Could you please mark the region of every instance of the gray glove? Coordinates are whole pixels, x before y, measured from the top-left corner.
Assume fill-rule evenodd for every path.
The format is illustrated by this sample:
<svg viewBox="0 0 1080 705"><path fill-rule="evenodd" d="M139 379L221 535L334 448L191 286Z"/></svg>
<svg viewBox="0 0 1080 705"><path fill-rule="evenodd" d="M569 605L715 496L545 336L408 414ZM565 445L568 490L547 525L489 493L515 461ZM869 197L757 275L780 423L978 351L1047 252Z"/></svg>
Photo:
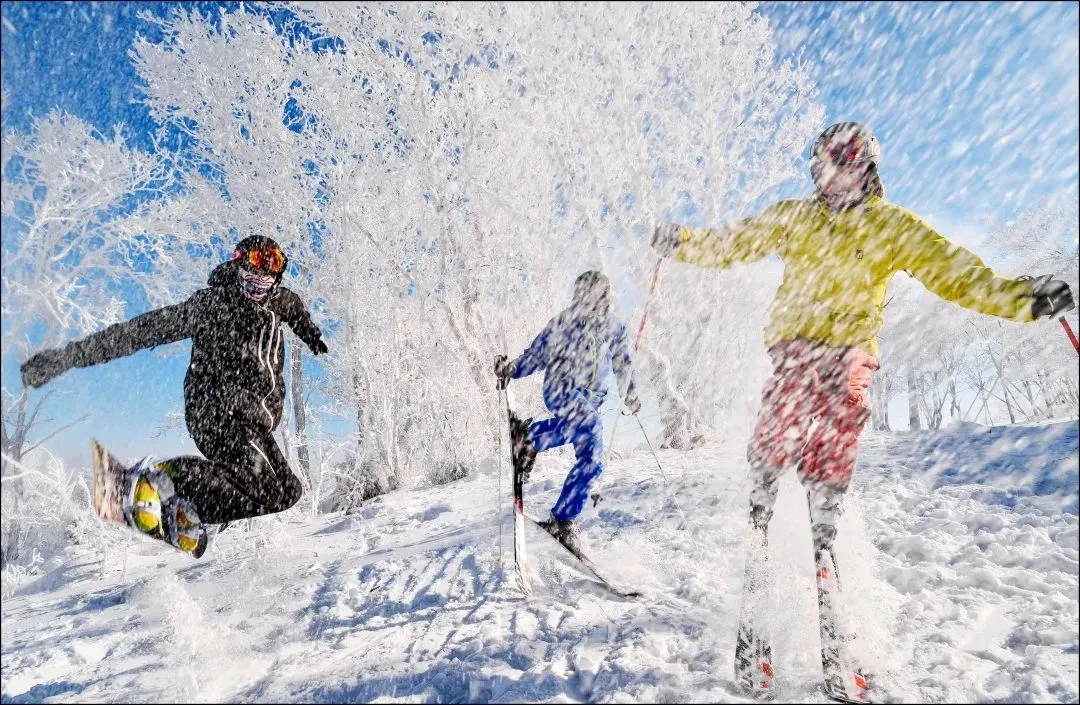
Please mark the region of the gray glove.
<svg viewBox="0 0 1080 705"><path fill-rule="evenodd" d="M624 399L624 404L631 413L635 415L639 412L642 406L642 403L636 393L632 393Z"/></svg>
<svg viewBox="0 0 1080 705"><path fill-rule="evenodd" d="M1056 318L1074 308L1075 304L1073 295L1067 283L1063 281L1053 279L1051 275L1044 275L1035 278L1027 277L1020 277L1032 281L1032 299L1031 309L1033 317L1037 319L1046 318Z"/></svg>
<svg viewBox="0 0 1080 705"><path fill-rule="evenodd" d="M665 222L657 225L654 231L651 243L652 248L662 257L667 257L673 254L680 244L680 240L679 236L682 226L672 223Z"/></svg>
<svg viewBox="0 0 1080 705"><path fill-rule="evenodd" d="M496 389L501 390L506 388L510 379L511 371L511 367L507 356L503 355L496 355L493 369L496 376Z"/></svg>
<svg viewBox="0 0 1080 705"><path fill-rule="evenodd" d="M71 364L68 354L62 349L49 349L38 353L29 358L21 367L21 376L24 387L40 387L71 368Z"/></svg>

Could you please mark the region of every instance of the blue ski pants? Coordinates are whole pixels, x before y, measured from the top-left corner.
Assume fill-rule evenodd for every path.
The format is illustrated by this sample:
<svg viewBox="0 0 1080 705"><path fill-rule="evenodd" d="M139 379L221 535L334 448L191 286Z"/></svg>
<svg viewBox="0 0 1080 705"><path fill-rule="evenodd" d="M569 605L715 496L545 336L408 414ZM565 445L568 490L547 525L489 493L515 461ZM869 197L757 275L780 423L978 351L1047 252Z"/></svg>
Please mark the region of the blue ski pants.
<svg viewBox="0 0 1080 705"><path fill-rule="evenodd" d="M566 521L576 519L582 512L588 500L590 484L603 472L603 454L602 421L599 410L603 397L591 402L584 394L576 393L570 403L553 411L553 417L534 422L530 427L530 439L536 450L540 452L569 443L574 445L576 461L566 479L561 493L551 512L554 518Z"/></svg>

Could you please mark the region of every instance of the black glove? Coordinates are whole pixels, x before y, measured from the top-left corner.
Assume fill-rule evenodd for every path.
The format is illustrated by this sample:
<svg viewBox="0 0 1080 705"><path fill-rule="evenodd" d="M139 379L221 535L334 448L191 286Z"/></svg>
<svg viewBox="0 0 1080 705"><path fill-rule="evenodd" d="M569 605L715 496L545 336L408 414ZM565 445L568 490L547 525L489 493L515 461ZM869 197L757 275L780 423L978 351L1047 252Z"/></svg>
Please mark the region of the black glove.
<svg viewBox="0 0 1080 705"><path fill-rule="evenodd" d="M624 400L625 405L630 412L635 415L640 411L642 404L636 393L631 393Z"/></svg>
<svg viewBox="0 0 1080 705"><path fill-rule="evenodd" d="M497 389L501 390L506 388L510 379L511 371L507 356L503 355L496 355L494 365L494 372L497 378Z"/></svg>
<svg viewBox="0 0 1080 705"><path fill-rule="evenodd" d="M50 349L38 353L29 358L21 367L22 382L24 386L36 388L45 384L69 369L71 365L69 357L63 349Z"/></svg>
<svg viewBox="0 0 1080 705"><path fill-rule="evenodd" d="M310 344L309 347L313 355L317 356L328 352L327 344L320 338Z"/></svg>
<svg viewBox="0 0 1080 705"><path fill-rule="evenodd" d="M1063 281L1053 279L1051 275L1045 275L1034 278L1028 277L1021 277L1032 281L1032 298L1031 311L1034 318L1057 317L1075 307L1074 297L1067 283Z"/></svg>
<svg viewBox="0 0 1080 705"><path fill-rule="evenodd" d="M681 226L677 224L665 222L657 225L654 231L651 243L652 248L662 257L667 257L673 254L680 244L680 236Z"/></svg>

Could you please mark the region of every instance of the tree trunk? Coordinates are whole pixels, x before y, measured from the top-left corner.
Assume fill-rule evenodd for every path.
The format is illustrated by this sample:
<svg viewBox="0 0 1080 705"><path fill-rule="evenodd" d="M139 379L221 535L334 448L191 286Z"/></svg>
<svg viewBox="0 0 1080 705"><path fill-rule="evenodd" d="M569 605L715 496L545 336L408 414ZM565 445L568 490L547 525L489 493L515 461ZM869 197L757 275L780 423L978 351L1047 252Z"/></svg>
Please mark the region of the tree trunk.
<svg viewBox="0 0 1080 705"><path fill-rule="evenodd" d="M1056 418L1056 400L1048 385L1045 372L1040 367L1037 371L1036 385L1039 393L1042 398L1045 408L1046 418Z"/></svg>
<svg viewBox="0 0 1080 705"><path fill-rule="evenodd" d="M987 351L998 375L998 378L1002 384L1003 396L1007 409L1010 420L1010 424L1016 424L1015 416L1008 391L1008 383L1003 364L994 355L989 346L987 346Z"/></svg>
<svg viewBox="0 0 1080 705"><path fill-rule="evenodd" d="M296 436L297 458L302 471L310 480L310 463L309 452L306 435L306 411L303 387L302 356L301 346L294 340L290 347L291 394L293 405L294 427Z"/></svg>
<svg viewBox="0 0 1080 705"><path fill-rule="evenodd" d="M1016 424L1016 418L1015 414L1008 390L1008 384L1003 380L1002 388L1004 399L1011 424Z"/></svg>
<svg viewBox="0 0 1080 705"><path fill-rule="evenodd" d="M871 425L874 430L883 431L887 431L891 430L889 425L888 410L890 391L886 382L870 389L872 418Z"/></svg>
<svg viewBox="0 0 1080 705"><path fill-rule="evenodd" d="M0 448L4 456L0 461L0 476L6 477L9 472L18 474L18 468L8 461L21 462L27 434L26 407L27 394L25 390L15 402L14 408L0 406ZM20 556L20 527L18 521L10 521L7 532L0 540L0 568L6 567L9 562L16 561ZM4 512L10 516L16 516L20 510L23 490L21 477L13 478L6 488L7 500ZM9 418L13 429L8 431Z"/></svg>
<svg viewBox="0 0 1080 705"><path fill-rule="evenodd" d="M909 364L907 368L907 380L909 423L909 430L921 430L919 410L919 401L918 384L916 378L914 366Z"/></svg>
<svg viewBox="0 0 1080 705"><path fill-rule="evenodd" d="M1035 393L1032 385L1030 379L1025 377L1022 381L1023 388L1025 396L1029 404L1031 421L1040 418L1040 414L1035 397ZM1046 418L1044 414L1042 418Z"/></svg>

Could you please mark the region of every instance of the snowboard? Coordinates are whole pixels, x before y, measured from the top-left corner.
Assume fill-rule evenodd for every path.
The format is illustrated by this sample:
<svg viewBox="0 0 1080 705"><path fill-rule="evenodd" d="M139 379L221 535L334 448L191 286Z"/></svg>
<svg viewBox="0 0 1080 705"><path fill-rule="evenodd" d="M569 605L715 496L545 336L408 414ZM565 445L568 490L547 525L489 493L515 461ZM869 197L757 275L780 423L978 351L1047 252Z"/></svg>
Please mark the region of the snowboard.
<svg viewBox="0 0 1080 705"><path fill-rule="evenodd" d="M129 486L131 470L118 460L97 440L91 440L91 449L94 472L94 482L93 503L96 516L107 523L120 524L141 535L155 539L195 558L199 558L204 554L208 544L207 532L204 526L199 526L197 546L191 551L186 551L168 541L167 537L163 528L164 522L159 523L156 531L145 532L136 527L125 509L125 503L130 504L129 496L134 490Z"/></svg>

